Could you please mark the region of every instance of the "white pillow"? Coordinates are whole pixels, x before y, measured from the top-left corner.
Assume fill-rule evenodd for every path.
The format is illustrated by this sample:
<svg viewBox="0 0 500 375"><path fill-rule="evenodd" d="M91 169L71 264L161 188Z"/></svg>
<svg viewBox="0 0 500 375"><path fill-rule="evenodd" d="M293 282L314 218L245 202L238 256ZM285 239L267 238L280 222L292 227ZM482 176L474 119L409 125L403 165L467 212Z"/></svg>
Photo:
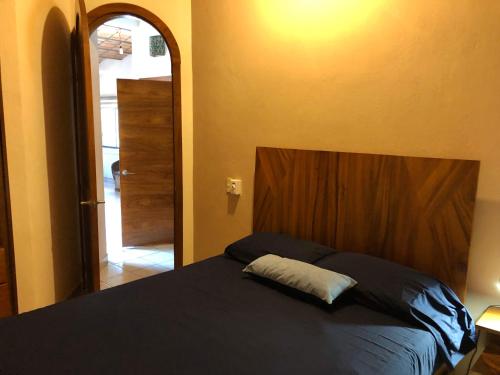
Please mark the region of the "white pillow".
<svg viewBox="0 0 500 375"><path fill-rule="evenodd" d="M347 290L356 285L356 281L348 276L318 267L311 264L270 254L258 258L243 269L243 272L251 273L277 282L281 284L286 285L306 293L311 294L323 300L329 304L342 293Z"/></svg>

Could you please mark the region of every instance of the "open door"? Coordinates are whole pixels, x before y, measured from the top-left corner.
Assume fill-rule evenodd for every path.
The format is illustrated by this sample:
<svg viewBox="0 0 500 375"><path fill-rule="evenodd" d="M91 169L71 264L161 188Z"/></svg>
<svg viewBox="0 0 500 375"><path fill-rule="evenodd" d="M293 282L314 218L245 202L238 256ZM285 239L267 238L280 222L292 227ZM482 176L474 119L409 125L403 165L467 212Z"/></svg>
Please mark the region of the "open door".
<svg viewBox="0 0 500 375"><path fill-rule="evenodd" d="M172 82L164 81L118 79L117 85L118 91L117 97L118 101L120 150L122 237L123 246L139 246L174 242L174 154Z"/></svg>
<svg viewBox="0 0 500 375"><path fill-rule="evenodd" d="M77 152L80 206L81 239L82 243L83 289L87 292L97 291L100 287L99 272L99 246L97 205L103 203L97 200L96 172L93 105L88 22L84 1L76 0L76 23L72 35L74 83L75 116L77 143Z"/></svg>

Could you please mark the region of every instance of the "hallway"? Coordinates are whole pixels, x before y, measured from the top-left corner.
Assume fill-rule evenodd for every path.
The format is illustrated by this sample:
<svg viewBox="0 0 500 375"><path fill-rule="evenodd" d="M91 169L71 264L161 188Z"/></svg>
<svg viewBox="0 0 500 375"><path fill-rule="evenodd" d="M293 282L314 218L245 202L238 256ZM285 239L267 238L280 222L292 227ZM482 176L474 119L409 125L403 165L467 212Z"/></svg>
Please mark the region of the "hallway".
<svg viewBox="0 0 500 375"><path fill-rule="evenodd" d="M115 190L113 181L105 180L105 202L107 257L108 263L101 265L100 271L101 289L105 289L163 272L173 270L174 266L174 257L173 244L166 244L136 247L122 247L121 217L120 196L120 192Z"/></svg>

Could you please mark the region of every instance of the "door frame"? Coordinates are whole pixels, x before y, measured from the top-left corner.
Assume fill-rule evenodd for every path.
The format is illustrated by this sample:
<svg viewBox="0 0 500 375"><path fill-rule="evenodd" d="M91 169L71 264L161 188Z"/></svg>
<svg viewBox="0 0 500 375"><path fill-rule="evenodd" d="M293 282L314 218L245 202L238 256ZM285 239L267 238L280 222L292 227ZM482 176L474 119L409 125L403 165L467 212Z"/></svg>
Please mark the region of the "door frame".
<svg viewBox="0 0 500 375"><path fill-rule="evenodd" d="M4 211L1 219L5 221L2 225L0 222L0 230L4 238L4 249L6 253L6 263L8 275L8 280L12 315L18 315L18 306L17 283L15 263L15 257L13 235L9 179L7 152L6 131L5 127L4 110L2 88L2 68L0 62L0 157L2 165L0 169L4 173L0 174L0 188L3 184L3 202L0 203L3 207Z"/></svg>
<svg viewBox="0 0 500 375"><path fill-rule="evenodd" d="M173 34L166 24L157 16L146 9L136 5L123 3L110 3L98 7L88 12L89 33L90 35L100 26L104 23L112 19L122 16L131 15L141 19L149 23L158 30L166 42L170 54L172 73L173 101L173 124L174 156L174 267L178 268L182 267L183 261L183 183L182 160L182 121L181 98L181 61L180 50Z"/></svg>

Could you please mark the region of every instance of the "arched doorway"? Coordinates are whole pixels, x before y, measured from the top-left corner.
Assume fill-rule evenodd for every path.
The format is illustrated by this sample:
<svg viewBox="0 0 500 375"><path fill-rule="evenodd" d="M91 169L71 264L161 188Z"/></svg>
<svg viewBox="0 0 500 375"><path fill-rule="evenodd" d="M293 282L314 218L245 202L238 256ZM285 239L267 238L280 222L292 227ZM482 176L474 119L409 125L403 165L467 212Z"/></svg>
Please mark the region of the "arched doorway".
<svg viewBox="0 0 500 375"><path fill-rule="evenodd" d="M183 211L182 207L183 201L182 176L182 147L181 92L180 51L177 43L171 31L161 19L149 11L141 7L130 4L107 4L94 9L88 13L88 22L90 35L99 28L98 27L113 19L129 15L143 20L153 26L161 35L165 41L170 54L172 78L173 116L174 167L174 263L176 268L182 266L183 254Z"/></svg>

